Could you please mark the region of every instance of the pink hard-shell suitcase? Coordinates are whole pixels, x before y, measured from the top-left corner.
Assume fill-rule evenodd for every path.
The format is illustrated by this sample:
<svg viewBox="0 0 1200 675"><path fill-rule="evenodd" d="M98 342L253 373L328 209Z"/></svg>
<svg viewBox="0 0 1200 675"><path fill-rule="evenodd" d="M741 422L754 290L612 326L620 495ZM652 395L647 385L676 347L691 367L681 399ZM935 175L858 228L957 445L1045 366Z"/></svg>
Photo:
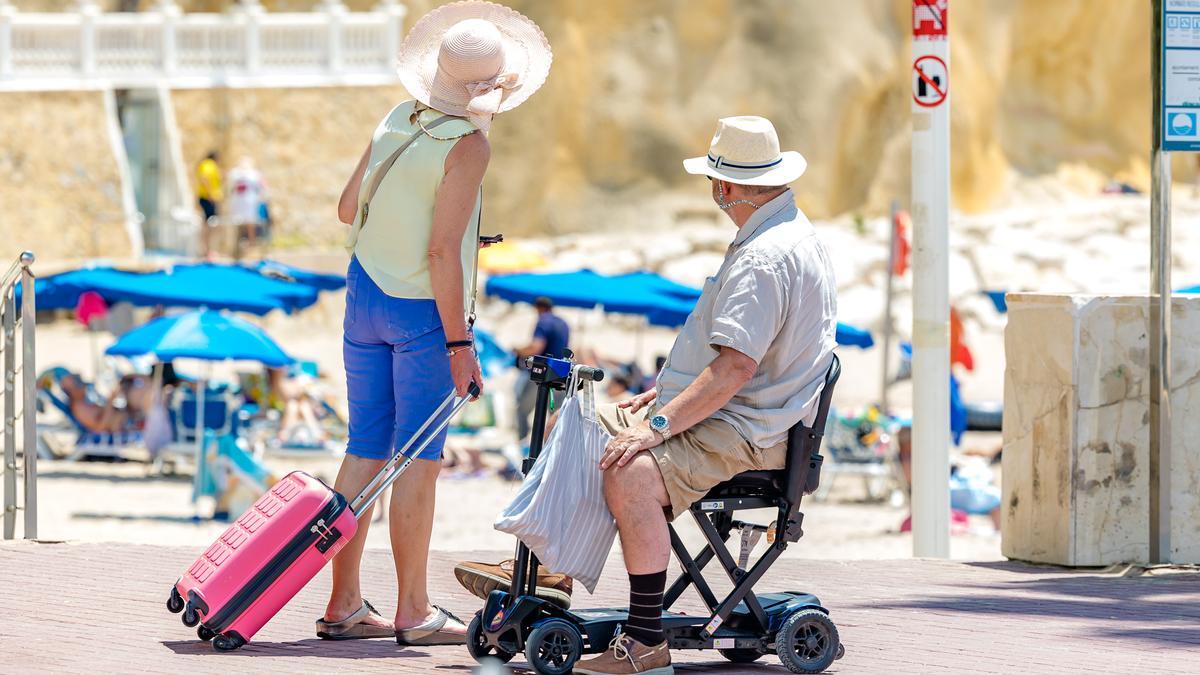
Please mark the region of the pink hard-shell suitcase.
<svg viewBox="0 0 1200 675"><path fill-rule="evenodd" d="M461 399L427 436L423 433L455 399L453 391L399 452L351 502L318 479L300 471L289 473L240 516L184 573L172 590L166 606L173 613L183 612L182 623L196 629L201 640L211 640L216 649L228 652L244 645L341 550L357 531L357 517L403 472L418 454L449 424L450 419L470 398ZM472 383L471 396L479 394ZM410 451L416 441L423 437L423 441Z"/></svg>

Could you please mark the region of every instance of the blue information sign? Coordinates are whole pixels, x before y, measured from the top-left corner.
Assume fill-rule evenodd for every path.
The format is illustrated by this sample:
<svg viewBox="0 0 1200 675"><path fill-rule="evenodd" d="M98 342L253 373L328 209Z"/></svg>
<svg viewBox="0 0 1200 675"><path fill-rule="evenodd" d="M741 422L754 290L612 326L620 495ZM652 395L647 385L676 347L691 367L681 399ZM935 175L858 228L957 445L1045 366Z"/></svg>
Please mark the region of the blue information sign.
<svg viewBox="0 0 1200 675"><path fill-rule="evenodd" d="M1168 151L1200 151L1200 58L1200 0L1164 0L1162 4L1164 15L1162 19L1163 37L1161 96L1162 108L1159 112L1162 117L1162 149Z"/></svg>

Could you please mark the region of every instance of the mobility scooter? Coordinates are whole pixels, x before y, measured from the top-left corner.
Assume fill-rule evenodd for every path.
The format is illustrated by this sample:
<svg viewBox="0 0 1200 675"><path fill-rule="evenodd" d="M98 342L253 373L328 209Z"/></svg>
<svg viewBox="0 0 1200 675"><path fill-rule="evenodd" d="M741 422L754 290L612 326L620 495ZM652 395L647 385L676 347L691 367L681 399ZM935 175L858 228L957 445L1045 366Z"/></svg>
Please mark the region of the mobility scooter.
<svg viewBox="0 0 1200 675"><path fill-rule="evenodd" d="M817 418L811 428L799 423L789 431L787 467L780 471L747 471L715 487L690 509L708 544L693 558L672 526L670 533L672 547L684 570L664 594L663 628L671 649L714 649L731 662L745 665L773 652L792 673L819 673L845 653L835 625L818 599L809 593L790 591L757 595L752 589L790 543L798 541L802 535L801 497L817 489L822 460L819 450L834 387L840 373L840 363L835 355L819 399ZM468 627L468 649L475 660L496 659L506 662L522 651L532 669L543 675L568 674L582 655L603 652L628 618L626 609L564 609L534 595L539 561L524 544L518 543L513 577L509 589L493 591ZM529 456L521 467L527 475L540 454L552 392L565 392L576 382L603 380L603 371L572 363L571 359L528 357L524 364L538 388ZM718 599L701 572L714 558L720 562L734 587L724 599ZM691 615L669 610L689 586L694 586L707 609L704 614ZM775 508L778 515L770 526L743 522L732 517L737 510ZM748 566L750 549L765 531L772 542L753 566ZM725 544L735 530L743 538L743 553L736 560Z"/></svg>

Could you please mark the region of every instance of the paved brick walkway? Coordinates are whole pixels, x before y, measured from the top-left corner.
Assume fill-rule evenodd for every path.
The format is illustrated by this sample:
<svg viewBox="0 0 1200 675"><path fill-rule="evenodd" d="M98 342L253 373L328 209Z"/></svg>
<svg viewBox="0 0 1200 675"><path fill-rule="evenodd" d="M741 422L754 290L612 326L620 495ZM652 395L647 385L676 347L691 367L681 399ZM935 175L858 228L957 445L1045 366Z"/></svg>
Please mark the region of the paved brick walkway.
<svg viewBox="0 0 1200 675"><path fill-rule="evenodd" d="M1200 574L1128 578L1007 563L971 564L915 560L837 562L784 559L759 588L807 590L818 595L831 610L848 651L830 672L847 673L914 672L1197 672L1200 668ZM164 600L179 571L197 555L200 549L110 544L37 544L20 542L0 544L0 670L7 673L40 672L396 672L407 673L468 672L473 664L463 648L401 649L386 640L328 643L312 638L312 621L321 612L328 587L327 572L302 593L248 646L233 654L216 654L165 609ZM459 555L434 554L432 582L437 599L465 618L478 609L478 602L458 588L448 570ZM777 659L767 656L757 666L734 668L712 652L677 652L675 661L680 672L747 673L784 672ZM381 609L391 607L394 584L386 551L369 551L363 568L369 595ZM581 605L620 605L627 587L614 560L597 597L580 597ZM688 611L699 611L699 603L689 596Z"/></svg>

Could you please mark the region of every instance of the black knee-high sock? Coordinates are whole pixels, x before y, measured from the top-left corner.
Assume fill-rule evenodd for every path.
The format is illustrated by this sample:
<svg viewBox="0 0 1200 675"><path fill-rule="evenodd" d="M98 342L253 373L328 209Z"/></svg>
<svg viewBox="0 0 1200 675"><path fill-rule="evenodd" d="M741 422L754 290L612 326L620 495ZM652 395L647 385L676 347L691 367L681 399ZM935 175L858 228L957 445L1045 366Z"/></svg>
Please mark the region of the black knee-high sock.
<svg viewBox="0 0 1200 675"><path fill-rule="evenodd" d="M630 587L629 619L624 630L628 636L647 646L653 646L662 643L664 639L661 617L663 606L663 598L666 582L666 570L656 573L636 575L629 573Z"/></svg>

